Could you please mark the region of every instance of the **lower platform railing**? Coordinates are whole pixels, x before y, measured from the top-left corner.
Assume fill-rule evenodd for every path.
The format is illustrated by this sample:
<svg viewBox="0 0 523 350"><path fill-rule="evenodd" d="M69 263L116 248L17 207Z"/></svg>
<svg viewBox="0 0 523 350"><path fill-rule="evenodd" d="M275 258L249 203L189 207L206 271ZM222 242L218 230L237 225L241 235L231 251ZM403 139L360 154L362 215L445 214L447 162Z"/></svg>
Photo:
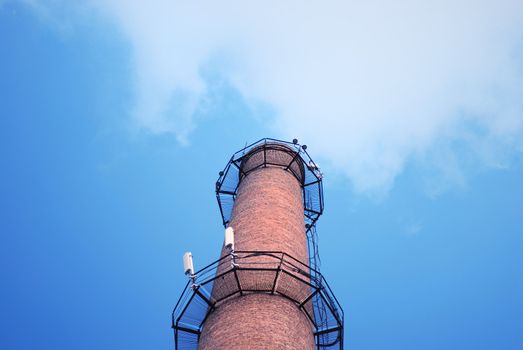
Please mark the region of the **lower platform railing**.
<svg viewBox="0 0 523 350"><path fill-rule="evenodd" d="M247 294L262 293L281 296L294 302L306 315L310 321L314 331L317 350L333 349L343 349L343 327L344 317L343 310L323 276L317 271L284 252L268 251L235 251L224 256L193 274L185 287L172 313L172 327L174 331L175 349L197 350L202 328L208 316L226 300Z"/></svg>

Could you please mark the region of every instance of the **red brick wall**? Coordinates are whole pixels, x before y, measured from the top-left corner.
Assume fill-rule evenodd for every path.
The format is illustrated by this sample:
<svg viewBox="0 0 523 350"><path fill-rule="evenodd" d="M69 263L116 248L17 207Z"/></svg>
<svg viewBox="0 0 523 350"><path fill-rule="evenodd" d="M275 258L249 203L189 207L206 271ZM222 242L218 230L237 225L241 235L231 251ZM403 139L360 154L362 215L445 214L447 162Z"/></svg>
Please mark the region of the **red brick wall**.
<svg viewBox="0 0 523 350"><path fill-rule="evenodd" d="M243 179L240 185L230 224L235 229L235 250L261 250L282 251L307 264L307 245L304 222L302 191L300 184L292 174L280 168L269 167L256 170Z"/></svg>
<svg viewBox="0 0 523 350"><path fill-rule="evenodd" d="M199 349L212 350L313 350L315 345L310 322L305 314L295 306L293 302L279 296L264 294L251 294L231 299L222 304L210 315L205 324L204 330L200 339Z"/></svg>
<svg viewBox="0 0 523 350"><path fill-rule="evenodd" d="M241 180L230 225L235 229L235 250L259 250L282 251L307 264L307 244L304 223L302 189L297 179L289 172L279 167L268 167L255 170ZM303 312L291 301L280 296L265 294L251 294L232 298L218 305L205 322L201 335L199 349L203 350L218 349L238 350L257 349L283 349L310 350L314 349L314 340L311 323ZM224 282L216 281L215 288ZM281 156L290 157L286 154Z"/></svg>

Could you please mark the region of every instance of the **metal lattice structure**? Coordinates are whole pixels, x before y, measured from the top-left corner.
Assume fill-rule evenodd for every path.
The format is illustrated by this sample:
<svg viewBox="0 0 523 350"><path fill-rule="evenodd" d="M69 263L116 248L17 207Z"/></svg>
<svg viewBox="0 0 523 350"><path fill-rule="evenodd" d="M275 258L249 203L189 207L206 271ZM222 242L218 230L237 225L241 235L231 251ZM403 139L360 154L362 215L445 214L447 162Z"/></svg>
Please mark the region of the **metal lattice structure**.
<svg viewBox="0 0 523 350"><path fill-rule="evenodd" d="M281 296L295 303L307 316L314 328L316 347L319 350L343 349L343 325L344 315L341 307L321 273L312 269L291 256L283 252L259 251L236 251L224 256L211 264L196 272L191 280L186 284L185 288L172 313L172 326L174 330L175 345L178 350L196 350L203 325L210 313L223 302L235 296L257 293L263 293Z"/></svg>
<svg viewBox="0 0 523 350"><path fill-rule="evenodd" d="M293 143L269 138L264 138L244 148L233 155L223 171L221 171L216 186L216 194L224 227L228 224L230 220L235 199L241 179L251 172L263 167L279 167L290 172L299 182L303 190L303 200L305 223L308 231L312 228L323 212L324 206L322 182L322 175L318 167L306 151L307 146L298 144L297 139Z"/></svg>

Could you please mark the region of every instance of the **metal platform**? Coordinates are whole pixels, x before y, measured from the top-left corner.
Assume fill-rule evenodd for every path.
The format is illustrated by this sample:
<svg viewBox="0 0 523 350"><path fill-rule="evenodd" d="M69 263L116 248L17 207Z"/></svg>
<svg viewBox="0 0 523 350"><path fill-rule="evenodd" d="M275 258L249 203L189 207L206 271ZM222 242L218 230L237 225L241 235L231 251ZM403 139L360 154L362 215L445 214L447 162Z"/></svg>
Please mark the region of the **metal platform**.
<svg viewBox="0 0 523 350"><path fill-rule="evenodd" d="M172 313L172 325L176 349L197 350L199 339L205 320L222 303L232 298L248 294L261 293L280 296L292 301L306 314L313 328L317 350L326 350L343 349L343 325L344 315L342 309L323 276L318 272L284 252L264 251L236 251L224 256L211 264L196 272L188 282Z"/></svg>
<svg viewBox="0 0 523 350"><path fill-rule="evenodd" d="M228 224L230 220L240 181L251 172L263 167L278 167L290 172L299 182L303 190L303 200L305 223L308 232L314 225L323 212L324 206L322 182L322 175L318 167L306 151L307 145L300 145L297 141L289 142L268 138L264 138L238 151L231 157L224 170L219 172L219 178L216 183L216 194L224 227Z"/></svg>

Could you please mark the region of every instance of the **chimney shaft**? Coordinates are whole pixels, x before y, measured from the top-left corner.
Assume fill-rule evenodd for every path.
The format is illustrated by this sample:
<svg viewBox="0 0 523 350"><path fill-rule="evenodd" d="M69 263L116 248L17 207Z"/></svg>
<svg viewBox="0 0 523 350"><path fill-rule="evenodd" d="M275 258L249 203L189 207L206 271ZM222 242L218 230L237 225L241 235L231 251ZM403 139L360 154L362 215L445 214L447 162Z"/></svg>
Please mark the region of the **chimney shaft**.
<svg viewBox="0 0 523 350"><path fill-rule="evenodd" d="M252 149L240 166L248 175L240 175L240 182L230 222L235 232L235 251L278 251L286 253L305 264L308 262L307 243L304 218L303 193L299 179L300 169L294 169L292 173L281 166L262 166L255 170L248 171L250 167L256 167L262 156L262 163L270 163L271 156L279 164L292 164L297 167L299 162L291 163L296 153L286 146L278 146L268 153ZM282 349L311 350L315 348L315 342L312 323L294 302L276 294L262 293L237 295L220 303L203 324L199 345L199 350ZM217 280L214 287L216 291L222 282ZM288 285L288 288L305 288L302 286ZM228 250L224 246L222 256L228 254Z"/></svg>

